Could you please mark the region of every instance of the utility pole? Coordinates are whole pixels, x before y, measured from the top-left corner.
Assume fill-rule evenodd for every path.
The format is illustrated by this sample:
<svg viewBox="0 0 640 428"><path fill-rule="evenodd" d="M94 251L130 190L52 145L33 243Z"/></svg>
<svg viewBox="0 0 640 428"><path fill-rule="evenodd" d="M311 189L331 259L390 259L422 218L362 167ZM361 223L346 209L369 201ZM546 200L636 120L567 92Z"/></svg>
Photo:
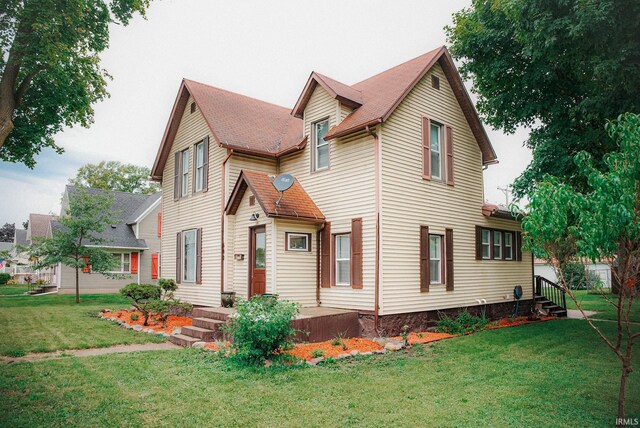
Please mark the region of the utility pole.
<svg viewBox="0 0 640 428"><path fill-rule="evenodd" d="M511 192L509 184L508 186L504 187L502 187L498 186L497 189L499 190L505 195L506 207L509 207L510 202L510 198Z"/></svg>

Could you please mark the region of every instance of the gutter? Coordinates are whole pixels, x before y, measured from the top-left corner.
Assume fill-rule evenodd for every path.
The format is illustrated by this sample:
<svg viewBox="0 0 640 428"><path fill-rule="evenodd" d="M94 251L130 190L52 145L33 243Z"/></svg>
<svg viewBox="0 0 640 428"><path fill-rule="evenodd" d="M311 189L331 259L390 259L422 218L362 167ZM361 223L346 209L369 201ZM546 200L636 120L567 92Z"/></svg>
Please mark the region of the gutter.
<svg viewBox="0 0 640 428"><path fill-rule="evenodd" d="M383 118L378 118L363 124L365 125L359 125L340 132L333 134L329 133L329 135L324 139L327 141L337 138L345 136L353 133L357 131L366 131L370 134L369 127L379 124L383 122ZM378 137L373 137L376 138Z"/></svg>

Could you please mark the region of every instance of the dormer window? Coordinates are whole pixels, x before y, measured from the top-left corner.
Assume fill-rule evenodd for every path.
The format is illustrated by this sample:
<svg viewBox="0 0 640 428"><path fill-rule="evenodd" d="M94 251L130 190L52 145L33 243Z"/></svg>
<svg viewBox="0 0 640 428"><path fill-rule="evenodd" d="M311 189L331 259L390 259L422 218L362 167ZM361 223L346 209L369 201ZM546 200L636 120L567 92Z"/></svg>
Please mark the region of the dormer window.
<svg viewBox="0 0 640 428"><path fill-rule="evenodd" d="M329 127L329 120L327 119L313 124L314 146L313 158L314 158L313 170L318 171L329 167L329 143L323 139L327 135Z"/></svg>

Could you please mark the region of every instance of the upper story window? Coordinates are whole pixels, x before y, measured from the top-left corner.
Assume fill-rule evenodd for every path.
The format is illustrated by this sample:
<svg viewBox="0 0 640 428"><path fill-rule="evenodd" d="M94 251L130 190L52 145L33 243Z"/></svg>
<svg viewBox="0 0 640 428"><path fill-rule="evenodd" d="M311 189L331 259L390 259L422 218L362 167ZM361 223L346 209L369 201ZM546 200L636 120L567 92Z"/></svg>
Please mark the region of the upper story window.
<svg viewBox="0 0 640 428"><path fill-rule="evenodd" d="M181 158L182 165L181 172L182 175L181 180L181 196L186 196L188 193L188 183L189 161L189 149L182 151Z"/></svg>
<svg viewBox="0 0 640 428"><path fill-rule="evenodd" d="M203 190L204 176L204 142L201 142L195 145L195 191L198 192Z"/></svg>
<svg viewBox="0 0 640 428"><path fill-rule="evenodd" d="M430 125L431 159L431 177L435 179L442 179L442 158L441 154L442 144L442 125L433 122L432 121Z"/></svg>
<svg viewBox="0 0 640 428"><path fill-rule="evenodd" d="M329 142L323 139L327 135L329 127L329 120L327 119L313 124L314 140L314 163L313 168L315 171L324 169L329 167Z"/></svg>

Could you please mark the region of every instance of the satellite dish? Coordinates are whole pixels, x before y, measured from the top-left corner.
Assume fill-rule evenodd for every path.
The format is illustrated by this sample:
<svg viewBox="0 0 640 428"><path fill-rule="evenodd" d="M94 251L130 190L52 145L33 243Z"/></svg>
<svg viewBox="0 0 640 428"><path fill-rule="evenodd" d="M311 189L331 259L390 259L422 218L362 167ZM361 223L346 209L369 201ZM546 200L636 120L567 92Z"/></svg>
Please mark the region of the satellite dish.
<svg viewBox="0 0 640 428"><path fill-rule="evenodd" d="M283 192L291 188L294 183L294 177L289 174L281 174L273 180L272 184L278 192Z"/></svg>

